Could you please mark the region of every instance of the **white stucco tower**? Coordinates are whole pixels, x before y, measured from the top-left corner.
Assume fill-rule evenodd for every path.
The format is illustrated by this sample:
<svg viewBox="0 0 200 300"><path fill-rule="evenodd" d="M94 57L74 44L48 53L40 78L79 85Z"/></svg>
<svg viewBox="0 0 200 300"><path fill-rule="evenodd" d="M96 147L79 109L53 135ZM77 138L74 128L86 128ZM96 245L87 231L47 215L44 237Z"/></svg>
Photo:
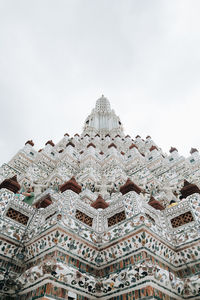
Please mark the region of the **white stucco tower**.
<svg viewBox="0 0 200 300"><path fill-rule="evenodd" d="M108 134L112 136L114 136L118 134L122 136L124 136L122 125L120 120L118 116L116 115L114 110L111 110L110 104L107 98L105 98L103 94L96 102L96 106L95 107L87 118L85 122L84 129L84 134L88 133L89 135L93 136L96 134L104 135Z"/></svg>
<svg viewBox="0 0 200 300"><path fill-rule="evenodd" d="M164 153L149 135L145 137L124 135L120 119L111 108L109 101L103 96L97 100L94 108L85 121L82 133L71 136L67 133L56 143L48 139L43 148L37 151L32 140L28 140L25 144L8 163L4 163L0 168L0 300L66 300L179 300L186 299L200 300L200 155L197 149L192 148L189 157L183 158L175 147L171 147L168 154Z"/></svg>

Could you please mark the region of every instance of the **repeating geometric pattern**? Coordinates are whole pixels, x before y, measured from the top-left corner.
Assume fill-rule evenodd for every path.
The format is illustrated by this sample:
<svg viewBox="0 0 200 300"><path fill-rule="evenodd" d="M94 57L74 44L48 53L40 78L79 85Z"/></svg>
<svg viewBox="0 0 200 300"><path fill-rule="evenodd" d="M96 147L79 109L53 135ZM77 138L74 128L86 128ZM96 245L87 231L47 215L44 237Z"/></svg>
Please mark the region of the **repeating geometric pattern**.
<svg viewBox="0 0 200 300"><path fill-rule="evenodd" d="M35 199L33 207L22 201L25 197L6 188L0 189L0 254L2 258L0 262L0 298L6 292L8 297L25 300L38 298L91 300L96 299L111 299L115 300L134 299L164 299L168 300L181 299L200 299L200 281L199 277L200 263L200 196L198 192L200 185L200 157L197 149L192 149L190 157L184 159L173 146L168 156L148 135L144 140L138 135L134 138L124 134L122 124L119 118L111 108L108 100L103 95L97 102L95 107L86 119L82 133L70 136L66 133L56 145L51 141L47 142L43 149L35 151L33 141L28 141L9 163L0 167L0 183L16 175L22 191L27 190L30 185L34 187ZM104 205L91 205L100 199ZM176 202L175 206L169 207L171 200ZM43 206L41 200L48 199ZM5 284L6 275L10 280Z"/></svg>
<svg viewBox="0 0 200 300"><path fill-rule="evenodd" d="M29 218L23 214L19 211L14 210L13 208L9 208L7 212L6 216L24 225L27 225Z"/></svg>
<svg viewBox="0 0 200 300"><path fill-rule="evenodd" d="M194 221L192 214L189 210L188 212L187 212L176 217L172 219L171 220L172 227L175 228L181 226L190 222Z"/></svg>

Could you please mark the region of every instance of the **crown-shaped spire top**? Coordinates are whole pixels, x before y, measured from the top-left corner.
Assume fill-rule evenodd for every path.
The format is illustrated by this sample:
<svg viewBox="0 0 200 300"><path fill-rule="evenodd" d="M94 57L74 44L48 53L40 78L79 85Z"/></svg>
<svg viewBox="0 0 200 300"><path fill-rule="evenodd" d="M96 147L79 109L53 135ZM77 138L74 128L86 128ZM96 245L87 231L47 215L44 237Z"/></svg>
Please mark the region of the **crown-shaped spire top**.
<svg viewBox="0 0 200 300"><path fill-rule="evenodd" d="M115 136L118 134L122 136L124 135L122 126L121 122L119 118L111 108L109 100L103 95L98 99L97 99L95 107L92 111L92 112L87 118L85 122L84 130L83 134L88 134L91 136L95 136L96 134L103 135L109 134L111 136Z"/></svg>
<svg viewBox="0 0 200 300"><path fill-rule="evenodd" d="M95 110L100 113L110 113L111 111L109 100L105 97L104 96L103 94L101 97L102 98L99 98L96 102Z"/></svg>

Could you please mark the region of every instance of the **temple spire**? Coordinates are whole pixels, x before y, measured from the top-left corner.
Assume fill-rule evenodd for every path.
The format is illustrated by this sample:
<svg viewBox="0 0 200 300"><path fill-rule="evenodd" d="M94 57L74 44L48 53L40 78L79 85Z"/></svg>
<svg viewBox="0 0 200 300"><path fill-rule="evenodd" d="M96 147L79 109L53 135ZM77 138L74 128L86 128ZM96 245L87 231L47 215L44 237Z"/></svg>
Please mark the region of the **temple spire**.
<svg viewBox="0 0 200 300"><path fill-rule="evenodd" d="M98 112L102 114L110 113L111 111L109 100L105 97L104 96L103 94L101 97L102 98L100 98L96 101L96 105L95 108L96 112Z"/></svg>
<svg viewBox="0 0 200 300"><path fill-rule="evenodd" d="M119 118L111 108L109 100L103 95L98 99L97 99L95 107L87 118L85 122L83 134L88 134L92 136L96 135L97 134L104 135L108 134L112 135L116 135L118 134L124 136L123 130L121 122Z"/></svg>

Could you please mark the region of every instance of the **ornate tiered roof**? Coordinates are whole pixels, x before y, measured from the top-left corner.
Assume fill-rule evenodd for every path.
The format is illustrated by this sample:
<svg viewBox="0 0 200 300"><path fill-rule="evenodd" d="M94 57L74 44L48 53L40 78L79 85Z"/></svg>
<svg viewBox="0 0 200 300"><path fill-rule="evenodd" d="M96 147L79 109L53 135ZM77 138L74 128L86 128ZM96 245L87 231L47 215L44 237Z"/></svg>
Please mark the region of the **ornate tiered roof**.
<svg viewBox="0 0 200 300"><path fill-rule="evenodd" d="M123 134L123 130L121 122L118 116L117 117L114 111L115 110L111 110L110 104L107 98L105 98L103 94L102 97L97 100L95 108L93 109L91 113L87 118L85 122L84 131L86 133L93 137L97 135L97 134L105 136L114 136L118 135Z"/></svg>
<svg viewBox="0 0 200 300"><path fill-rule="evenodd" d="M6 179L3 180L0 185L0 189L5 188L8 190L12 191L13 193L17 193L20 189L20 185L17 180L17 175L14 175L13 177Z"/></svg>
<svg viewBox="0 0 200 300"><path fill-rule="evenodd" d="M80 193L82 188L76 181L75 177L72 177L72 178L60 186L60 190L62 193L67 190L71 190L78 194Z"/></svg>
<svg viewBox="0 0 200 300"><path fill-rule="evenodd" d="M97 199L96 198L96 202L95 200L91 205L93 208L97 209L101 208L102 209L108 208L107 207L110 205L106 203L104 199L103 199L101 195L99 195Z"/></svg>
<svg viewBox="0 0 200 300"><path fill-rule="evenodd" d="M135 139L124 133L121 121L112 108L108 99L103 96L97 100L95 107L86 119L82 133L71 136L67 133L57 144L49 140L41 151L37 151L32 140L27 141L25 145L9 162L2 165L0 169L0 250L1 259L0 272L0 298L6 295L10 299L77 299L81 300L92 299L114 300L121 299L199 299L200 247L200 156L197 149L192 148L187 158L181 156L174 146L167 155L152 139L148 134L144 139L136 133ZM34 205L29 205L25 198L30 187L34 188Z"/></svg>

